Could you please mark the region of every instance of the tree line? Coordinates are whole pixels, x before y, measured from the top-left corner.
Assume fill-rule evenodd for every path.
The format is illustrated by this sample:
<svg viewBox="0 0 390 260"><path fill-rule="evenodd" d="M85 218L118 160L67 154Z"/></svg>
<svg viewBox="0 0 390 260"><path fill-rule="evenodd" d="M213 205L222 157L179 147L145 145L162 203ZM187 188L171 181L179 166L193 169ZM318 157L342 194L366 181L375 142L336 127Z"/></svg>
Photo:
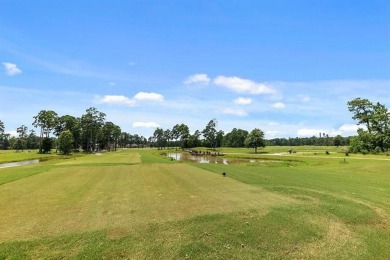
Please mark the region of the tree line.
<svg viewBox="0 0 390 260"><path fill-rule="evenodd" d="M230 132L226 134L221 130L217 130L218 121L215 119L211 119L202 131L197 130L191 135L187 125L183 124L177 124L171 129L167 129L157 128L154 132L151 141L151 143L159 149L174 147L183 149L187 148L202 147L208 147L213 150L219 147L248 147L253 148L257 152L258 147L264 147L265 145L264 133L261 129L256 128L249 132L245 130L235 128Z"/></svg>
<svg viewBox="0 0 390 260"><path fill-rule="evenodd" d="M4 132L5 125L0 119L0 149L13 149L17 150L30 149L39 149L39 153L48 153L54 146L61 152L66 154L72 151L80 151L91 152L103 149L110 150L115 150L119 147L143 147L148 146L163 149L172 147L181 148L207 147L214 149L221 147L252 147L257 153L257 148L267 146L301 146L305 145L314 146L350 146L350 152L358 153L377 153L389 151L390 145L390 114L388 109L379 102L375 104L366 99L357 98L347 103L349 111L353 113L353 119L357 120L360 127L357 132L358 136L348 137L343 137L339 135L332 137L325 133L319 133L319 136L305 137L264 139L264 132L256 127L250 132L236 127L226 134L222 130L218 130L218 121L214 119L210 120L203 130L196 130L191 135L189 127L185 124L176 124L170 129L156 128L153 134L149 138L121 131L120 127L111 122L105 120L106 115L93 107L87 109L81 117L75 117L71 115L60 116L52 110L42 110L35 116L32 125L39 130L38 136L33 129L29 130L24 124L17 128L18 137L12 137Z"/></svg>
<svg viewBox="0 0 390 260"><path fill-rule="evenodd" d="M67 154L73 151L78 151L82 150L86 152L98 151L102 149L109 150L115 150L119 147L127 147L131 145L141 147L147 144L147 140L145 137L122 132L120 127L112 122L106 121L106 114L97 110L93 107L87 109L81 117L77 117L70 115L59 116L54 110L41 110L34 118L32 125L40 132L37 134L34 129L28 130L27 126L23 125L17 128L18 137L12 137L8 134L4 133L4 124L0 119L0 141L1 149L13 149L17 150L30 149L39 149L39 153L48 153L54 148L58 149L61 153Z"/></svg>

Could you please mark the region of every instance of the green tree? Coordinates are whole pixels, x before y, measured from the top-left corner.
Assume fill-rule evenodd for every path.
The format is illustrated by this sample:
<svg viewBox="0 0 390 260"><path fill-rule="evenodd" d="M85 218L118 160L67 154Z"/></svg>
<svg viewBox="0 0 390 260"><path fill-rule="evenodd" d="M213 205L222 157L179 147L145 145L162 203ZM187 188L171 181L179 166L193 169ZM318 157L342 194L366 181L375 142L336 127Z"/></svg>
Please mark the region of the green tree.
<svg viewBox="0 0 390 260"><path fill-rule="evenodd" d="M106 114L97 110L96 108L92 107L86 110L86 114L82 115L80 122L82 131L83 147L85 151L91 152L98 149L99 145L98 144L99 136L101 135L101 131L105 121Z"/></svg>
<svg viewBox="0 0 390 260"><path fill-rule="evenodd" d="M0 119L0 135L4 134L5 128L4 121L3 123Z"/></svg>
<svg viewBox="0 0 390 260"><path fill-rule="evenodd" d="M170 129L166 129L163 134L164 136L165 141L166 139L166 145L169 150L170 147L170 141L172 138L172 131Z"/></svg>
<svg viewBox="0 0 390 260"><path fill-rule="evenodd" d="M17 151L21 150L23 151L25 149L26 145L26 141L24 139L20 138L18 138L13 144L13 149L15 149Z"/></svg>
<svg viewBox="0 0 390 260"><path fill-rule="evenodd" d="M248 131L240 129L235 128L230 132L228 133L224 136L223 145L227 147L245 147L245 143L244 143L248 135Z"/></svg>
<svg viewBox="0 0 390 260"><path fill-rule="evenodd" d="M254 148L255 149L255 153L257 153L258 146L259 147L265 147L264 132L259 129L255 128L249 134L245 141L245 145L250 148Z"/></svg>
<svg viewBox="0 0 390 260"><path fill-rule="evenodd" d="M3 149L6 137L5 139L5 137L4 130L5 132L5 128L4 121L3 123L0 119L0 148Z"/></svg>
<svg viewBox="0 0 390 260"><path fill-rule="evenodd" d="M343 141L343 139L341 135L337 135L333 140L334 145L338 147L341 145L342 145Z"/></svg>
<svg viewBox="0 0 390 260"><path fill-rule="evenodd" d="M32 129L31 128L30 133L27 138L27 149L35 149L39 148L39 139L36 135L34 130Z"/></svg>
<svg viewBox="0 0 390 260"><path fill-rule="evenodd" d="M57 124L58 118L58 114L55 112L51 110L42 110L37 114L39 115L34 116L34 121L32 125L37 128L40 128L40 140L39 153L42 153L44 149L43 148L43 138L45 138L49 139L49 136L52 130ZM46 143L48 143L47 140Z"/></svg>
<svg viewBox="0 0 390 260"><path fill-rule="evenodd" d="M201 143L200 138L201 134L199 130L196 130L193 135L190 135L188 141L188 147L194 148L192 147L197 147L201 146Z"/></svg>
<svg viewBox="0 0 390 260"><path fill-rule="evenodd" d="M208 123L205 128L202 132L203 135L206 140L211 148L214 150L215 150L216 144L217 131L216 129L218 122L215 118L211 120Z"/></svg>
<svg viewBox="0 0 390 260"><path fill-rule="evenodd" d="M162 149L164 145L165 141L164 136L164 130L161 128L156 128L156 129L153 134L153 137L155 141L158 148L158 149Z"/></svg>
<svg viewBox="0 0 390 260"><path fill-rule="evenodd" d="M21 126L17 128L17 132L19 136L19 139L17 141L17 145L15 149L17 150L21 149L23 151L26 147L27 143L25 139L26 139L28 135L27 134L27 130L28 130L26 126L24 125Z"/></svg>
<svg viewBox="0 0 390 260"><path fill-rule="evenodd" d="M180 145L183 150L185 148L185 144L189 137L189 130L188 126L184 124L180 124L178 130L180 141Z"/></svg>
<svg viewBox="0 0 390 260"><path fill-rule="evenodd" d="M54 129L54 132L57 137L64 131L67 130L71 131L73 138L73 149L78 151L81 140L81 134L80 119L70 115L65 115L58 118L58 122Z"/></svg>
<svg viewBox="0 0 390 260"><path fill-rule="evenodd" d="M370 101L366 99L357 98L353 100L348 102L348 110L354 114L352 118L358 121L358 125L362 125L366 127L366 130L362 128L358 128L358 138L361 142L355 140L351 145L351 150L355 151L359 151L377 153L382 151L388 151L390 147L390 114L388 109L384 105L379 102L375 104ZM358 146L354 144L359 144ZM363 143L363 146L360 145Z"/></svg>
<svg viewBox="0 0 390 260"><path fill-rule="evenodd" d="M72 150L73 146L73 136L70 130L64 130L66 131L62 131L58 139L58 149L65 155L69 154Z"/></svg>

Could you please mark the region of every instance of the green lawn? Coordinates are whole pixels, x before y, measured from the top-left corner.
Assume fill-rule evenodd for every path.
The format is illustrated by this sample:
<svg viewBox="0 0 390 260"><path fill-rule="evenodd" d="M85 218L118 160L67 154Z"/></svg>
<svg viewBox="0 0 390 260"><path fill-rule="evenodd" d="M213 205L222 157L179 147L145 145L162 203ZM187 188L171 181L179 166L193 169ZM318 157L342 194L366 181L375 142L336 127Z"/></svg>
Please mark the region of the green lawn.
<svg viewBox="0 0 390 260"><path fill-rule="evenodd" d="M5 169L0 169L0 259L77 258L186 259L203 259L207 258L234 259L286 258L298 259L388 259L390 255L390 180L388 172L390 160L373 160L368 157L358 156L344 160L333 156L292 154L287 156L269 155L252 155L245 149L230 150L238 156L252 156L258 159L255 163L245 163L228 165L212 164L193 164L173 161L159 155L161 151L144 149L126 150L115 152L86 155L64 159L60 157L39 164ZM279 160L261 159L266 156ZM221 172L226 172L228 177L222 177ZM374 158L386 159L386 155ZM268 148L271 152L279 150Z"/></svg>
<svg viewBox="0 0 390 260"><path fill-rule="evenodd" d="M58 156L59 155L56 155L54 149L51 154L38 154L38 150L28 150L20 151L16 152L15 150L0 150L0 163L16 162L21 161L29 160L46 158L47 159L51 159Z"/></svg>

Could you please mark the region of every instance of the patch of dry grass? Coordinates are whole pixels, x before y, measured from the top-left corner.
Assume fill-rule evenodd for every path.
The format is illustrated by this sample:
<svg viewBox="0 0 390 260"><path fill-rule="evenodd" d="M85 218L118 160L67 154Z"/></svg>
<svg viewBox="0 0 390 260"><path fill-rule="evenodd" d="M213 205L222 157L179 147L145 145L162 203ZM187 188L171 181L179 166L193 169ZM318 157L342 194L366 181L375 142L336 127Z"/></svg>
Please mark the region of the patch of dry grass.
<svg viewBox="0 0 390 260"><path fill-rule="evenodd" d="M183 219L205 214L239 211L253 208L263 210L265 214L269 208L276 206L293 202L293 200L238 181L208 172L186 164L151 164L147 165L138 165L102 167L55 168L47 172L0 186L0 207L2 211L0 218L0 241L20 240L78 232L83 232L100 229L125 230L152 222L162 222Z"/></svg>

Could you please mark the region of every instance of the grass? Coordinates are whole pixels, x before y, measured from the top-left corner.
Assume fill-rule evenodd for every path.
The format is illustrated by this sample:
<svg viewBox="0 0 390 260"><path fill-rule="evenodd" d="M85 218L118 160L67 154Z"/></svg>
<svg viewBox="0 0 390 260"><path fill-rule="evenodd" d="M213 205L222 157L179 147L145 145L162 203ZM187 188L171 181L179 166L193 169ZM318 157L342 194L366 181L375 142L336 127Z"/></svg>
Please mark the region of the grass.
<svg viewBox="0 0 390 260"><path fill-rule="evenodd" d="M28 150L20 151L16 152L15 150L0 150L0 163L16 162L28 160L41 159L51 159L55 157L58 157L53 150L53 152L49 154L40 154L39 155L38 150Z"/></svg>
<svg viewBox="0 0 390 260"><path fill-rule="evenodd" d="M180 163L161 156L158 150L137 149L92 155L85 155L68 159L54 159L40 164L4 169L0 169L0 259L59 258L79 258L186 259L251 259L255 258L320 259L388 259L390 255L390 186L387 161L348 159L346 163L332 155L303 157L299 154L284 156L274 155L278 160L260 159L255 163L244 163L228 165ZM260 158L273 155L252 155L245 149L232 149L230 153L236 153L238 157L252 156ZM227 177L222 177L221 172L227 172Z"/></svg>

